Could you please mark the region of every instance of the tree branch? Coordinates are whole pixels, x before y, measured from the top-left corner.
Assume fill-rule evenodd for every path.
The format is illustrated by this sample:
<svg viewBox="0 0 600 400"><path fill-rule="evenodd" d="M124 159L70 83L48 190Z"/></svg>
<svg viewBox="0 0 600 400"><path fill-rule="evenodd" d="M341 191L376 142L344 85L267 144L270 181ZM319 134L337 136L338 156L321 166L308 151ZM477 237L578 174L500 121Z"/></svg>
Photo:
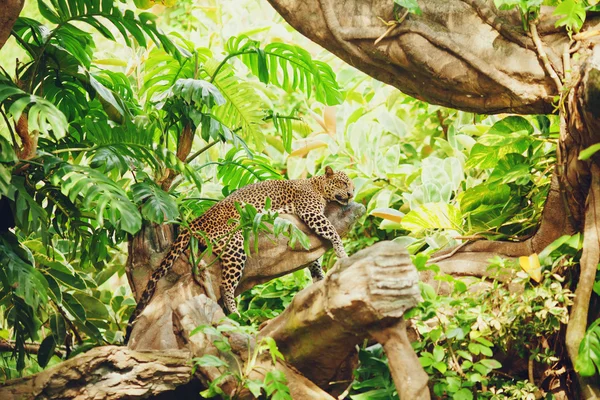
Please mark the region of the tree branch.
<svg viewBox="0 0 600 400"><path fill-rule="evenodd" d="M18 400L39 398L54 399L96 398L100 399L144 398L172 390L191 381L192 374L191 357L189 352L181 350L172 350L157 352L141 352L128 349L124 347L105 346L95 348L84 354L79 355L34 375L5 382L0 388L0 398L7 400Z"/></svg>
<svg viewBox="0 0 600 400"><path fill-rule="evenodd" d="M385 0L373 0L366 8L361 0L339 2L332 0L269 0L276 10L296 29L350 64L381 81L393 85L407 94L430 103L481 113L511 112L533 114L554 112L553 97L557 92L555 82L548 77L531 39L523 29L518 11L499 11L491 0L433 0L419 3L423 15L409 14L402 24L386 34L387 27L380 22L394 20L393 2ZM555 68L558 75L562 75L560 56L569 39L565 32L552 26L556 20L550 8L542 7L540 23L535 29L543 42L546 58ZM589 15L584 29L598 23L599 17ZM383 36L376 45L373 41Z"/></svg>
<svg viewBox="0 0 600 400"><path fill-rule="evenodd" d="M11 33L12 28L18 17L24 5L24 0L0 0L0 10L2 10L2 13L0 13L0 49L4 46Z"/></svg>

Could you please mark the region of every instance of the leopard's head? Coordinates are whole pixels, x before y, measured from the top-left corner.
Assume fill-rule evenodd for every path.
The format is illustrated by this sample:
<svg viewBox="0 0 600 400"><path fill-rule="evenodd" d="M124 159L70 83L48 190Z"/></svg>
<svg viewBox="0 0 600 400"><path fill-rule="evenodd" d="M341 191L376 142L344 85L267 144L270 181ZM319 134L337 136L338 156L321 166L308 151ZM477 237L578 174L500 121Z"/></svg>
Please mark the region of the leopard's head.
<svg viewBox="0 0 600 400"><path fill-rule="evenodd" d="M352 181L344 172L338 171L334 172L331 167L327 166L325 169L323 191L324 198L329 201L335 201L343 205L347 205L354 195L354 186Z"/></svg>

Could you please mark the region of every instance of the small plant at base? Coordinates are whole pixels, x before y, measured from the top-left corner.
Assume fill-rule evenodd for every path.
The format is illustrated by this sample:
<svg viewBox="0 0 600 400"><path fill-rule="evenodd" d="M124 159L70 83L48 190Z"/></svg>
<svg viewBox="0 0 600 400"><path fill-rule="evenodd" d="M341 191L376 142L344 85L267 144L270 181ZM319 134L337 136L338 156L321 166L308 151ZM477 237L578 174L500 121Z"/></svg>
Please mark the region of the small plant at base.
<svg viewBox="0 0 600 400"><path fill-rule="evenodd" d="M192 360L194 367L193 372L198 367L214 367L224 372L210 383L208 388L200 393L201 397L209 398L220 396L225 399L235 399L242 390L247 389L257 398L263 393L270 399L277 400L292 400L285 375L280 371L274 369L264 373L264 380L250 379L250 374L256 370L258 357L266 353L271 356L272 365L275 366L279 360L283 361L284 357L278 349L275 340L269 337L264 337L251 349L251 334L255 336L256 332L252 327L241 326L229 319L230 324L223 324L216 327L205 325L199 326L191 332L190 336L201 333L213 338L212 343L222 354L228 355L231 359L236 360L234 365L227 362L222 358L208 354ZM248 351L252 353L248 355L248 360L245 366L240 365L236 356L233 352L228 340L224 333L227 332L248 335ZM237 385L232 398L224 393L220 386L227 378L233 378Z"/></svg>

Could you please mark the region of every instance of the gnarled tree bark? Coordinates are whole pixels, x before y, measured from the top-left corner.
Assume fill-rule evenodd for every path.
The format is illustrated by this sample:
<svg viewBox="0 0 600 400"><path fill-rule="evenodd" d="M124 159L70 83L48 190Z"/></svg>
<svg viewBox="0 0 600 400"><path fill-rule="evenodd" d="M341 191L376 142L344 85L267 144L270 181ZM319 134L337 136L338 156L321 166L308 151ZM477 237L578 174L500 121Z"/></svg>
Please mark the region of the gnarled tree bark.
<svg viewBox="0 0 600 400"><path fill-rule="evenodd" d="M525 28L517 11L499 11L492 0L442 0L418 1L422 15L409 14L401 23L394 14L393 1L383 0L304 0L269 0L278 12L296 29L352 65L416 98L432 103L479 113L510 113L532 114L560 112L562 123L555 168L545 208L536 234L524 242L504 242L480 241L440 253L448 257L439 263L443 271L459 275L486 276L487 259L494 255L514 257L537 253L563 234L584 233L584 256L581 263L581 276L576 291L578 298L572 309L566 342L571 360L575 361L578 346L588 321L598 317L598 313L590 315L588 307L600 245L597 233L600 229L596 189L600 167L600 153L596 153L589 161L578 160L582 150L600 141L600 71L599 67L600 37L596 34L600 26L600 16L589 12L581 32L572 42L563 28L554 26L558 17L552 15L554 7L542 7L539 19ZM600 385L580 381L584 398L600 397ZM560 107L555 107L556 98L560 96ZM393 23L392 29L381 20Z"/></svg>
<svg viewBox="0 0 600 400"><path fill-rule="evenodd" d="M24 0L0 0L0 49L4 46L10 35L12 28L18 17L24 5Z"/></svg>
<svg viewBox="0 0 600 400"><path fill-rule="evenodd" d="M0 398L16 399L41 398L140 398L169 392L179 385L189 385L198 379L205 386L228 371L252 380L262 379L269 370L280 370L285 376L294 399L333 399L332 394L340 393L352 380L352 367L356 362L356 345L370 338L381 342L390 360L392 375L402 398L429 400L427 377L410 345L402 318L404 312L420 302L419 276L406 251L392 242L382 242L337 263L324 280L311 285L298 294L290 306L279 316L262 328L257 339L236 331L226 331L231 351L221 351L214 343L216 338L209 332L190 334L199 325L217 326L229 323L218 304L205 294L183 290L183 295L174 293L177 289L186 287L186 282L179 282L167 291L172 296L184 296L173 309L167 323L153 312L146 315L147 319L155 318L154 323L167 325L176 341L162 340L132 340L144 334L139 331L133 333L131 345L139 347L155 346L151 352L110 346L97 348L31 377L8 382L0 391ZM273 362L266 352L253 357L255 347L266 337L274 338L286 360ZM205 355L213 355L225 361L229 367L198 367L192 380L191 359ZM221 381L220 386L224 393L244 399L252 398L251 392L239 385L238 380L231 378ZM165 302L169 296L160 296L153 302ZM347 382L342 387L331 380Z"/></svg>

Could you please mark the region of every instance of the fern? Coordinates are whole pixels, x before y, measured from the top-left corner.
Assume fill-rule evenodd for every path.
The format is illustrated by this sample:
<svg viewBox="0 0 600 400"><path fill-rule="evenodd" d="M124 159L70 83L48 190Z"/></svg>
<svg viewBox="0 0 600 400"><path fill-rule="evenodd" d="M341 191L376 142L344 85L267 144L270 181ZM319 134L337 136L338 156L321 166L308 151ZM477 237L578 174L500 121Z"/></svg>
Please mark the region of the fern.
<svg viewBox="0 0 600 400"><path fill-rule="evenodd" d="M250 39L246 36L230 37L225 47L230 57L239 55L248 68L264 83L270 83L288 91L300 89L308 96L312 96L314 86L315 99L328 105L339 104L343 98L336 80L335 74L329 65L317 60L313 60L309 53L301 47L277 42L271 43L260 49L260 42Z"/></svg>

